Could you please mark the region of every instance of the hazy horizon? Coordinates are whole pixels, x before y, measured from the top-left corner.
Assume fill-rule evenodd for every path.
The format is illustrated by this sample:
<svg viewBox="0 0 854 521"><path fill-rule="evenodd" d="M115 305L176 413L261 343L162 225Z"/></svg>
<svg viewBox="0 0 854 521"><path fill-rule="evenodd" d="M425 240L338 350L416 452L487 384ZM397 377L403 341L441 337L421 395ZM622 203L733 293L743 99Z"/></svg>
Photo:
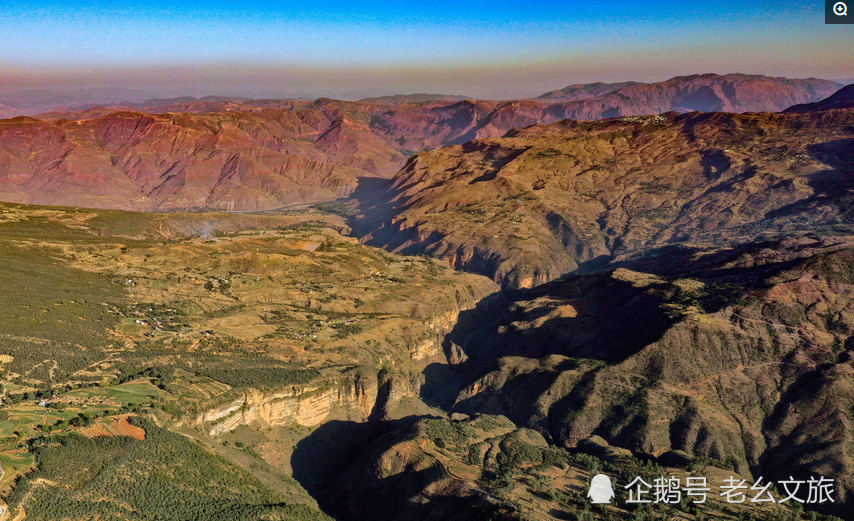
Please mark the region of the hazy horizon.
<svg viewBox="0 0 854 521"><path fill-rule="evenodd" d="M522 12L512 2L472 2L462 5L440 0L424 7L382 1L363 8L339 2L316 6L250 1L239 7L217 2L130 1L119 7L105 2L40 2L38 6L17 0L0 7L0 19L6 33L0 56L0 93L34 89L69 90L107 87L139 90L156 97L223 95L255 97L333 97L347 99L422 92L499 99L532 97L574 83L629 81L655 82L679 75L737 72L794 78L816 77L835 80L854 77L854 63L848 51L854 42L850 26L823 24L823 4L755 2L748 5L731 1L685 3L669 1L650 4L623 2L593 5L581 2L532 2Z"/></svg>
<svg viewBox="0 0 854 521"><path fill-rule="evenodd" d="M125 102L135 103L155 99L167 99L183 97L241 97L257 99L314 99L327 97L344 100L357 100L365 98L397 95L428 94L439 94L451 96L464 96L470 98L503 100L533 98L549 91L563 88L569 85L600 82L613 83L631 81L650 83L665 81L677 76L687 76L699 74L736 74L757 75L762 73L750 71L723 71L695 70L642 79L629 75L625 76L617 75L605 77L587 76L555 83L544 80L536 84L539 88L518 89L515 95L473 95L470 90L446 88L440 83L432 84L414 84L409 87L370 87L330 88L328 84L319 83L313 87L282 89L266 86L263 82L239 85L230 85L226 82L218 82L209 86L202 83L173 85L151 85L144 83L136 83L131 79L125 82L85 82L78 79L46 81L34 81L30 83L0 87L0 99L11 94L20 95L25 93L62 95L82 104L97 99L110 103ZM766 76L780 76L792 79L817 78L850 84L851 78L841 78L799 75L762 74ZM126 71L129 76L144 75L159 76L155 71ZM258 75L272 75L279 71L259 71ZM321 77L336 78L332 73L318 73ZM522 81L504 81L505 87ZM484 72L483 75L496 76L495 72ZM122 74L111 73L113 79ZM376 78L376 73L365 75ZM523 72L519 74L531 81ZM297 75L302 79L307 76ZM291 79L296 75L290 73Z"/></svg>

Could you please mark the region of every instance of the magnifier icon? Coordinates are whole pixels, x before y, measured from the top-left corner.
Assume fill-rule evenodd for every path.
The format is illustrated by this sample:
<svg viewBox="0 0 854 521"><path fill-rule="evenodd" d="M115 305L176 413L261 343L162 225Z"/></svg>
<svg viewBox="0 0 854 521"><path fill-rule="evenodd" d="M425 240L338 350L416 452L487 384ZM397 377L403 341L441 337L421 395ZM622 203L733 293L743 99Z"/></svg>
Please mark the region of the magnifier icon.
<svg viewBox="0 0 854 521"><path fill-rule="evenodd" d="M833 6L833 12L838 16L847 16L847 7L846 3L839 1L841 2L836 2Z"/></svg>

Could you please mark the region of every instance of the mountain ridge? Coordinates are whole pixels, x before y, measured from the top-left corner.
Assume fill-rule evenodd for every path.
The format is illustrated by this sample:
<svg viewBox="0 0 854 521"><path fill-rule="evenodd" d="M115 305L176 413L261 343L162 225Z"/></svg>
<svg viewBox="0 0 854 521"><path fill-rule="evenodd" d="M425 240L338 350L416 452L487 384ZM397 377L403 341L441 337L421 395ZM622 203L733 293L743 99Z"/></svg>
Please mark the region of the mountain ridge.
<svg viewBox="0 0 854 521"><path fill-rule="evenodd" d="M849 85L842 88L829 97L813 103L795 105L788 108L783 112L787 113L799 113L851 108L854 107L854 85Z"/></svg>
<svg viewBox="0 0 854 521"><path fill-rule="evenodd" d="M692 75L657 84L633 84L604 96L571 101L516 100L504 101L466 99L409 101L359 102L322 98L312 101L288 100L246 100L224 97L193 99L153 100L151 107L94 107L79 111L41 114L39 123L5 119L0 126L0 197L9 201L147 210L189 209L264 210L293 204L328 201L352 195L361 178L391 178L411 154L486 138L498 138L515 129L576 117L599 119L609 116L689 110L702 101L734 109L778 109L782 105L815 99L833 83L739 75ZM134 118L138 122L156 122L157 130L134 140L134 150L122 149L112 135ZM18 150L36 151L28 141L43 143L38 154L19 154ZM203 162L194 154L197 149L208 154ZM192 174L185 170L192 162Z"/></svg>
<svg viewBox="0 0 854 521"><path fill-rule="evenodd" d="M763 235L792 233L803 219L805 228L851 226L850 196L851 178L846 173L852 165L850 140L854 111L848 110L801 114L751 114L695 113L623 118L592 122L565 121L513 130L500 138L481 139L412 156L374 204L363 208L362 240L397 252L425 253L442 258L457 267L483 274L511 288L535 286L577 270L603 264L658 246L686 241L727 243L752 241Z"/></svg>

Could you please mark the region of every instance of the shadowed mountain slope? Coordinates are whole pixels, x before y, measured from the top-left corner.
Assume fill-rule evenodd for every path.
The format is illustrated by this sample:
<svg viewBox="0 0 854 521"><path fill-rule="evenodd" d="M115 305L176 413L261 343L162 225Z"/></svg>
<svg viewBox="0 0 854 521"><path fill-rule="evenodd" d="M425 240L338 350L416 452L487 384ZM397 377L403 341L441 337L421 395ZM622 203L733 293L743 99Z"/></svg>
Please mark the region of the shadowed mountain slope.
<svg viewBox="0 0 854 521"><path fill-rule="evenodd" d="M820 101L813 103L801 104L790 107L783 112L788 113L795 113L816 112L825 110L846 109L854 107L854 85L849 85L844 87L829 97Z"/></svg>
<svg viewBox="0 0 854 521"><path fill-rule="evenodd" d="M484 333L459 340L467 361L451 367L469 380L453 400L453 412L506 415L518 425L534 428L559 446L580 447L593 435L636 453L659 456L673 450L722 462L739 472L773 480L816 475L836 476L840 504L828 512L847 513L854 484L850 479L854 456L851 423L854 419L854 314L854 238L847 236L819 240L804 238L711 253L687 249L664 266L665 275L622 268L610 272L576 277L520 292L495 322L485 321Z"/></svg>
<svg viewBox="0 0 854 521"><path fill-rule="evenodd" d="M531 287L580 269L593 267L660 246L678 243L717 245L751 242L761 237L851 227L854 180L854 110L797 115L698 113L622 118L596 122L564 122L515 130L501 138L485 139L415 155L393 179L380 204L364 208L364 240L397 252L426 253L445 259L454 266L490 276L507 287Z"/></svg>

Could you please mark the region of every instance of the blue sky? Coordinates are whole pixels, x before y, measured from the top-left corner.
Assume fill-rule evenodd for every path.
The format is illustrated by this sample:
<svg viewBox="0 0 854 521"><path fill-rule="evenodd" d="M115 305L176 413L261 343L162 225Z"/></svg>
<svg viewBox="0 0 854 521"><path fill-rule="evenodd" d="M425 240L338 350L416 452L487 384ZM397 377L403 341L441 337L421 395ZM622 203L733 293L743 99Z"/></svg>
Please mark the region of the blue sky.
<svg viewBox="0 0 854 521"><path fill-rule="evenodd" d="M194 94L304 93L309 94L378 94L439 89L481 96L507 97L531 95L572 82L629 79L651 81L693 72L739 72L841 78L854 77L854 26L826 26L823 22L824 2L715 1L611 2L468 1L394 2L286 2L264 1L224 2L181 1L83 2L29 2L4 0L0 8L3 42L0 46L0 70L11 84L114 84Z"/></svg>

